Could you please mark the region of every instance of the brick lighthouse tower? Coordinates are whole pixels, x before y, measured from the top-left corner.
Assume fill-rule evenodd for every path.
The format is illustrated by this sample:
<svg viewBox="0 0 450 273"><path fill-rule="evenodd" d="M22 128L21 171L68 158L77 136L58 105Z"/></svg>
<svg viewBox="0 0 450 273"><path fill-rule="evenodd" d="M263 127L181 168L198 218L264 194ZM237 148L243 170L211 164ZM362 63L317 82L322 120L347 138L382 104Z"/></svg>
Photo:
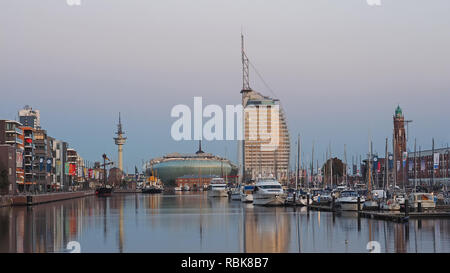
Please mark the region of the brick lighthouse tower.
<svg viewBox="0 0 450 273"><path fill-rule="evenodd" d="M118 168L119 168L122 173L123 171L123 146L125 143L127 138L122 135L126 133L123 130L122 132L122 127L120 113L119 111L119 118L118 131L116 132L117 136L115 139L114 137L115 143L118 147Z"/></svg>
<svg viewBox="0 0 450 273"><path fill-rule="evenodd" d="M404 172L405 167L403 163L404 159L404 152L406 152L406 142L405 121L404 116L400 107L401 106L397 106L395 113L393 117L394 129L394 151L395 157L397 162L394 162L394 168L396 171L397 182L405 183ZM400 168L398 168L398 164L400 164Z"/></svg>

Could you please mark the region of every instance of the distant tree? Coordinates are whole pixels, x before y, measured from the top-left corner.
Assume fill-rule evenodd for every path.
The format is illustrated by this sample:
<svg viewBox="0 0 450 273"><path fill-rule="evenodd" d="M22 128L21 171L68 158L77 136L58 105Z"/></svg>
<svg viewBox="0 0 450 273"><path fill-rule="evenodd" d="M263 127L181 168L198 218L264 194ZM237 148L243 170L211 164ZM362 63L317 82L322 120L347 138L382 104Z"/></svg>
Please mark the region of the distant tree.
<svg viewBox="0 0 450 273"><path fill-rule="evenodd" d="M345 165L340 159L335 157L336 158L328 159L327 161L322 167L322 172L325 178L329 177L331 172L330 163L332 160L332 169L333 177L338 177L338 179L342 178L344 173L345 168L344 164Z"/></svg>

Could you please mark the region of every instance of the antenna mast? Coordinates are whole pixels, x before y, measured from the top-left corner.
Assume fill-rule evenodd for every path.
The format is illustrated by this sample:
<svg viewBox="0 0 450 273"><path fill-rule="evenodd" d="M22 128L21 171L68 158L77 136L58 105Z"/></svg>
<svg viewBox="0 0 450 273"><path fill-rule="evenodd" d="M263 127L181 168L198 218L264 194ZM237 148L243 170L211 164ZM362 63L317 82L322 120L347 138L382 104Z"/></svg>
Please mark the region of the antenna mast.
<svg viewBox="0 0 450 273"><path fill-rule="evenodd" d="M245 53L244 46L244 37L242 33L241 34L241 50L242 56L243 74L243 84L242 91L249 91L251 90L249 82L249 60Z"/></svg>

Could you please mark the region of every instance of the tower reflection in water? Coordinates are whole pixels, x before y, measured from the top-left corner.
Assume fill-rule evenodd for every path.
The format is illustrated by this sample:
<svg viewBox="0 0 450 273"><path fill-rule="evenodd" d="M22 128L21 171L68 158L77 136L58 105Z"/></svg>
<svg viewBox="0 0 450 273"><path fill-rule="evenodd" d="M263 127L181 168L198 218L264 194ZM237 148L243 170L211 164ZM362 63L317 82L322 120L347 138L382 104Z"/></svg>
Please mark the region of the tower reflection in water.
<svg viewBox="0 0 450 273"><path fill-rule="evenodd" d="M402 224L363 218L359 219L351 213L332 214L328 212L307 211L303 208L281 207L259 207L223 198L215 199L208 198L204 192L149 195L137 194L117 194L107 198L89 197L29 207L0 208L0 252L66 252L67 242L78 241L81 245L81 252L282 252L367 252L366 245L371 240L380 242L382 252L450 252L450 221L446 219L411 220L406 224Z"/></svg>

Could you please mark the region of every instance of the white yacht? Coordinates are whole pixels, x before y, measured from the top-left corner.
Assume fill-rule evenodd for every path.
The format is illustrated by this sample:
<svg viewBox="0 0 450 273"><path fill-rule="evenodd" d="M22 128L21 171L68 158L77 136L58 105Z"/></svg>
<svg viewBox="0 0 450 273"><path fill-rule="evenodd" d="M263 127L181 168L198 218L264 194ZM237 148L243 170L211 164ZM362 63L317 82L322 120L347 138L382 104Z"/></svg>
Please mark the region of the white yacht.
<svg viewBox="0 0 450 273"><path fill-rule="evenodd" d="M241 187L240 198L241 196L241 202L248 203L254 202L253 201L253 192L255 188L255 186L253 185L246 185Z"/></svg>
<svg viewBox="0 0 450 273"><path fill-rule="evenodd" d="M436 207L436 203L434 201L434 195L431 193L411 193L408 199L409 203L409 207L410 206L416 210L418 207L418 203L421 203L421 207L424 209L433 209Z"/></svg>
<svg viewBox="0 0 450 273"><path fill-rule="evenodd" d="M359 196L357 192L353 190L345 190L340 193L340 195L338 199L337 197L336 203L339 207L340 205L341 210L350 211L356 211L358 208L358 196ZM365 201L365 198L361 197L360 200L360 207L362 210L362 205Z"/></svg>
<svg viewBox="0 0 450 273"><path fill-rule="evenodd" d="M280 183L274 178L261 178L256 181L254 192L253 190L253 204L258 205L274 206L279 205L284 205L286 197L283 189Z"/></svg>
<svg viewBox="0 0 450 273"><path fill-rule="evenodd" d="M208 193L208 197L228 197L228 194L225 180L222 178L212 178L209 188Z"/></svg>

